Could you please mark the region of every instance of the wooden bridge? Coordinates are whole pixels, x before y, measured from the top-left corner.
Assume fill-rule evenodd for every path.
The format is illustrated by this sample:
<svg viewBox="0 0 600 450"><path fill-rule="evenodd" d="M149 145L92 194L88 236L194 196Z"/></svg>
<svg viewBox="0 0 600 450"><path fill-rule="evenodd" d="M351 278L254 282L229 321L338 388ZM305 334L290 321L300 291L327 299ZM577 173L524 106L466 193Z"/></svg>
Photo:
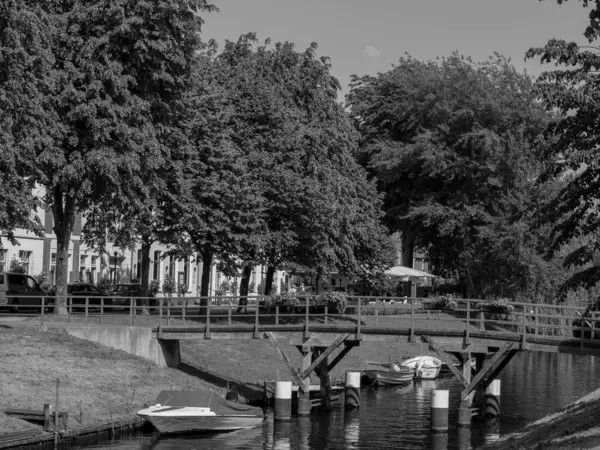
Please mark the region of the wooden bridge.
<svg viewBox="0 0 600 450"><path fill-rule="evenodd" d="M495 304L480 300L454 300L441 309L435 300L404 298L348 297L347 304L318 304L313 296L298 299L294 304L270 304L264 297L248 298L248 305L238 306L238 298L227 297L217 299L197 298L161 299L151 308L151 314L141 314L143 309L141 299L132 299L124 311L112 311L110 306L103 304L90 306L88 298L83 305L70 307L68 320L75 323L106 324L151 327L153 336L161 343L179 345L179 340L269 339L286 363L293 380L303 395L308 396L309 376L314 372L319 376L324 399L330 390L329 372L354 347L365 341L402 344L424 342L445 362L463 387L461 409L469 418L475 390L485 390L518 351L532 351L600 355L600 329L594 312L584 316L584 307L527 303ZM283 340L295 345L303 356L302 368L297 370L278 341ZM48 325L56 323L55 316L44 315L43 309L38 317Z"/></svg>

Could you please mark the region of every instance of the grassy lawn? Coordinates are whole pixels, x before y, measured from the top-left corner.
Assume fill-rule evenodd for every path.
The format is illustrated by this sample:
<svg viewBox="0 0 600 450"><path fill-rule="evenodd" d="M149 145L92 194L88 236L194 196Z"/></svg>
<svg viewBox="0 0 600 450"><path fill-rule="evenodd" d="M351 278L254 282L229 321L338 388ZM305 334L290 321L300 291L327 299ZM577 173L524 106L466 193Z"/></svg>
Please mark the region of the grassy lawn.
<svg viewBox="0 0 600 450"><path fill-rule="evenodd" d="M173 388L188 390L212 388L223 394L221 389L175 369L159 369L147 360L70 336L58 330L43 332L28 328L11 329L2 327L0 331L0 396L2 400L0 410L11 408L22 408L42 410L45 403L55 404L56 378L60 379L59 409L69 411L69 427L80 425L76 419L82 410L82 426L95 424L132 417L146 403L152 403L160 390ZM0 413L0 432L17 431L35 426Z"/></svg>
<svg viewBox="0 0 600 450"><path fill-rule="evenodd" d="M55 403L56 378L60 379L59 409L69 412L69 427L93 425L132 417L145 403L151 403L161 389L195 390L211 388L224 395L227 379L232 388L243 384L242 394L246 394L248 387L256 394L261 392L263 381L290 380L289 371L270 342L266 340L206 340L181 342L182 370L157 368L149 361L129 354L70 336L57 328L49 327L46 332L38 330L39 318L31 317L19 321L18 328L0 327L0 397L2 401L0 411L0 433L36 427L28 423L6 416L1 410L11 408L42 409L44 403ZM354 347L331 373L333 380L342 381L347 370L359 370L367 366L367 361L383 362L412 355L429 353L426 345L390 343L362 342L360 346ZM450 318L422 316L415 322L418 327L464 328L464 322ZM410 317L379 316L377 319L382 326L410 327ZM302 365L302 353L286 342L279 341L297 369ZM131 317L126 314L103 317L104 325L129 325ZM136 316L136 325L156 326L157 316ZM253 323L252 314L232 315L232 323ZM69 322L68 317L45 316L46 323L56 325ZM70 323L83 325L86 317L74 314L70 319ZM303 323L303 316L291 316L286 319L295 323ZM334 322L342 323L356 321L351 317L340 317ZM365 316L363 321L364 325L374 323L375 317ZM89 317L89 325L99 324L99 317ZM173 318L172 325L183 324L182 318ZM313 375L313 383L319 382Z"/></svg>

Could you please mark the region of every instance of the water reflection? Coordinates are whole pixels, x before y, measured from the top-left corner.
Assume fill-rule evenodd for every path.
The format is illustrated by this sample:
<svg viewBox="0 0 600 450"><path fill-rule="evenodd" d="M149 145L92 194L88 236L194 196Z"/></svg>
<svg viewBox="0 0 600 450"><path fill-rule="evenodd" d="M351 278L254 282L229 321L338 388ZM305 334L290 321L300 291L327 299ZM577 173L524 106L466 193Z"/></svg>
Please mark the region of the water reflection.
<svg viewBox="0 0 600 450"><path fill-rule="evenodd" d="M355 449L359 448L360 427L359 412L347 410L344 419L344 436L345 448L350 449Z"/></svg>
<svg viewBox="0 0 600 450"><path fill-rule="evenodd" d="M292 432L292 421L274 421L273 446L272 445L273 450L287 450L291 449L290 436Z"/></svg>
<svg viewBox="0 0 600 450"><path fill-rule="evenodd" d="M524 352L516 356L502 374L501 415L499 420L473 422L471 429L456 428L457 410L460 399L461 385L451 377L434 380L425 380L399 387L361 389L361 408L348 412L341 405L328 412L315 412L308 418L294 418L288 422L274 422L272 412L267 411L262 427L229 433L172 437L162 437L155 433L137 434L112 441L108 440L91 445L70 448L129 450L247 449L252 450L299 449L378 449L383 448L468 450L498 439L500 435L518 430L526 424L556 410L599 387L600 379L595 376L600 369L600 359L576 355L562 355ZM449 431L446 436L433 435L430 431L431 397L433 389L448 389L450 393Z"/></svg>

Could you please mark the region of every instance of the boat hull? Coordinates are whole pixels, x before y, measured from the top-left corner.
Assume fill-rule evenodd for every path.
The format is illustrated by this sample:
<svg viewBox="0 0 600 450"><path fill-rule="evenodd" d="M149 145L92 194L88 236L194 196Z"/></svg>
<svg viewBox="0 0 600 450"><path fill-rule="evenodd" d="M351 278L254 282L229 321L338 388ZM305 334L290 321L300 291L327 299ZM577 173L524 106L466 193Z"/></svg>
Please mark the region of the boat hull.
<svg viewBox="0 0 600 450"><path fill-rule="evenodd" d="M401 362L401 366L413 369L415 372L415 379L434 379L438 377L442 368L442 362L437 358L430 356L419 356Z"/></svg>
<svg viewBox="0 0 600 450"><path fill-rule="evenodd" d="M166 434L220 431L230 431L251 428L259 425L263 422L263 417L246 416L175 416L168 417L150 416L143 417L150 422L161 434Z"/></svg>
<svg viewBox="0 0 600 450"><path fill-rule="evenodd" d="M366 370L364 373L367 378L371 384L387 386L388 385L399 385L406 384L412 381L414 377L414 373L411 371L396 372L388 370Z"/></svg>

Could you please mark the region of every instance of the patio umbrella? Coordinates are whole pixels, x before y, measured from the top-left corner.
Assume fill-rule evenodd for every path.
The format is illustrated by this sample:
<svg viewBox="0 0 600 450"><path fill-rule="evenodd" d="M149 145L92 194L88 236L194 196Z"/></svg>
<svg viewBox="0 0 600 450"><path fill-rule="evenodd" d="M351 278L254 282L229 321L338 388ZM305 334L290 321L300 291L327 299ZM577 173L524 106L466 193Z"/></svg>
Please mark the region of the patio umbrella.
<svg viewBox="0 0 600 450"><path fill-rule="evenodd" d="M396 278L401 278L405 281L416 278L437 278L437 276L426 272L411 268L403 266L394 266L384 272L385 275Z"/></svg>

